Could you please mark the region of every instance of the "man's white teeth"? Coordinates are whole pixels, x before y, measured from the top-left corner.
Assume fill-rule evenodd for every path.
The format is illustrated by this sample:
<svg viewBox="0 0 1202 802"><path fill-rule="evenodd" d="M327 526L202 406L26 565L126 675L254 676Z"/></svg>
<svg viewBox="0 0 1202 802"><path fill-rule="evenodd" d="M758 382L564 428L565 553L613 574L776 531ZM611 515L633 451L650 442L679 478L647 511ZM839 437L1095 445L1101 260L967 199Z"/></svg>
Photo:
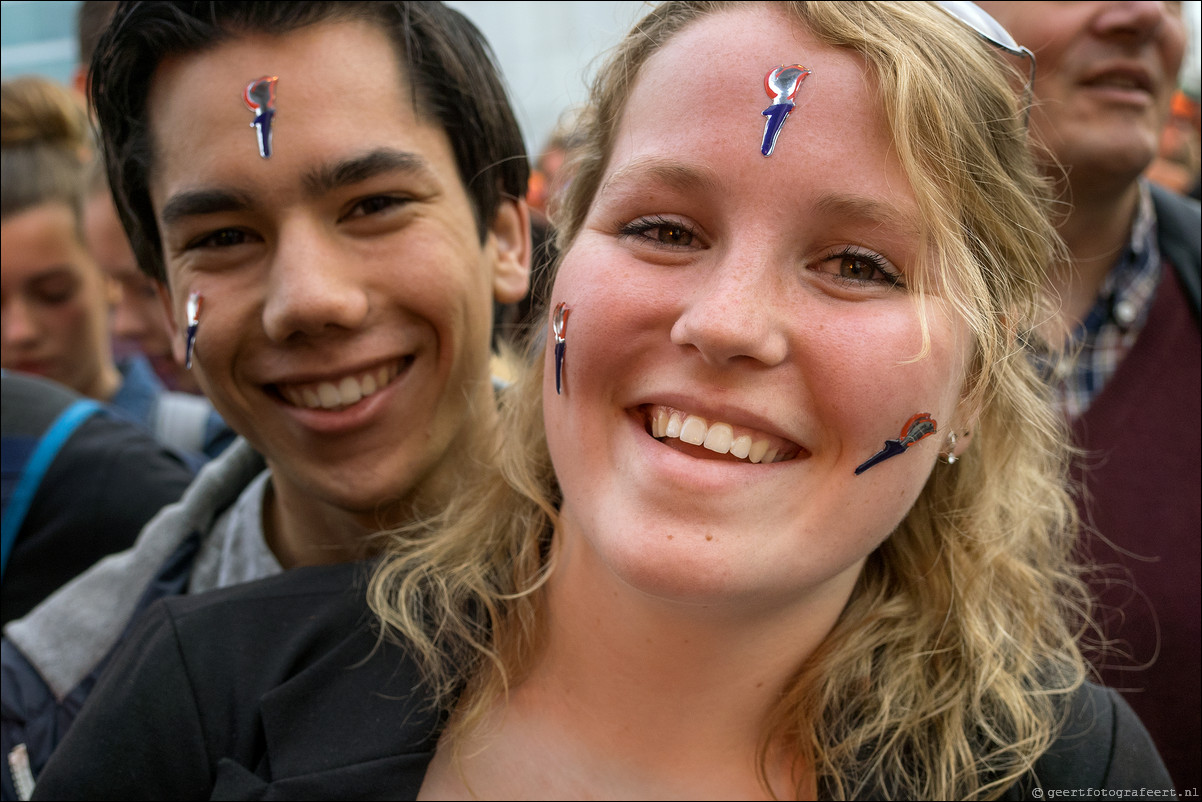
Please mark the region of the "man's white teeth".
<svg viewBox="0 0 1202 802"><path fill-rule="evenodd" d="M701 445L705 442L707 435L707 426L705 420L695 416L690 416L686 417L682 426L679 437L682 441L695 445Z"/></svg>
<svg viewBox="0 0 1202 802"><path fill-rule="evenodd" d="M769 439L756 438L748 434L742 434L736 437L732 425L722 422L708 423L705 419L695 415L688 415L658 407L652 413L650 423L652 436L658 439L677 438L686 443L700 446L719 454L729 453L736 458L745 459L753 463L773 463L780 454L780 448L770 448Z"/></svg>
<svg viewBox="0 0 1202 802"><path fill-rule="evenodd" d="M297 385L280 387L281 392L288 401L294 405L311 409L335 409L351 405L387 386L397 374L396 366L386 366L355 376L346 376L336 383L327 381L301 386Z"/></svg>
<svg viewBox="0 0 1202 802"><path fill-rule="evenodd" d="M733 430L729 425L722 423L714 423L706 432L702 445L707 449L720 454L729 452L734 439Z"/></svg>

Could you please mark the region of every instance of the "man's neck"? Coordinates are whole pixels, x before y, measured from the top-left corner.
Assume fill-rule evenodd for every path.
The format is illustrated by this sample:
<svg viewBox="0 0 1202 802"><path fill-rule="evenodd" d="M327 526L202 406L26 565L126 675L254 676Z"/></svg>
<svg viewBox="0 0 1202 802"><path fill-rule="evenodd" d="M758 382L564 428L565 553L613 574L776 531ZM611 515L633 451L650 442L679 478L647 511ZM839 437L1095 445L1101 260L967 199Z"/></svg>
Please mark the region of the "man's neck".
<svg viewBox="0 0 1202 802"><path fill-rule="evenodd" d="M264 539L279 563L284 569L352 561L365 557L365 536L371 530L351 513L305 499L299 500L286 498L269 482L262 508Z"/></svg>
<svg viewBox="0 0 1202 802"><path fill-rule="evenodd" d="M1055 268L1051 276L1053 290L1057 293L1062 315L1061 323L1069 332L1082 321L1094 304L1105 280L1129 241L1139 202L1139 187L1136 180L1110 188L1073 186L1068 193L1070 211L1057 227L1068 248L1070 261Z"/></svg>

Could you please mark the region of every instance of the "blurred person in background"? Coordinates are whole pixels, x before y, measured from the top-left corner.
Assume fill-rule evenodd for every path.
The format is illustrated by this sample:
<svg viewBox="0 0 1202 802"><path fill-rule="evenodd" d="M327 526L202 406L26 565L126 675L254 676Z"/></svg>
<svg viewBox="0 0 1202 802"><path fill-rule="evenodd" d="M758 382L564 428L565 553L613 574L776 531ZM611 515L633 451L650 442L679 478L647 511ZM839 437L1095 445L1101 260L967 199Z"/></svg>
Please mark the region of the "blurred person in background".
<svg viewBox="0 0 1202 802"><path fill-rule="evenodd" d="M158 378L168 389L199 394L201 389L187 370L175 360L172 351L172 335L158 285L141 271L117 214L102 166L98 162L90 172L88 196L84 208L85 235L88 247L101 269L115 283L117 291L113 305L112 324L113 351L119 362L137 355L144 356ZM113 0L85 0L79 4L76 17L78 61L71 85L86 102L89 65L97 43L108 24L118 4Z"/></svg>
<svg viewBox="0 0 1202 802"><path fill-rule="evenodd" d="M131 421L55 382L20 373L3 371L1 416L3 443L3 581L1 625L26 614L56 589L104 556L131 546L143 526L163 507L179 499L193 476L181 458Z"/></svg>
<svg viewBox="0 0 1202 802"><path fill-rule="evenodd" d="M1149 167L1146 173L1148 179L1176 192L1188 195L1197 200L1200 196L1200 166L1202 162L1200 155L1200 138L1202 134L1202 106L1197 95L1181 89L1174 94L1171 115L1162 135L1158 156Z"/></svg>
<svg viewBox="0 0 1202 802"><path fill-rule="evenodd" d="M93 258L115 288L111 309L111 333L114 353L125 374L134 367L133 362L144 361L167 389L199 394L200 389L188 370L175 360L170 326L159 285L141 271L117 214L106 178L98 164L93 167L90 187L84 208L84 232L86 244Z"/></svg>
<svg viewBox="0 0 1202 802"><path fill-rule="evenodd" d="M1062 306L1053 336L1063 341L1076 360L1052 377L1081 452L1074 469L1082 488L1079 505L1087 534L1081 548L1101 569L1092 579L1105 644L1099 660L1102 681L1122 691L1151 732L1178 788L1198 787L1202 722L1196 714L1181 715L1202 705L1202 670L1199 665L1202 516L1198 489L1202 481L1202 335L1199 328L1200 219L1199 204L1141 179L1158 152L1182 62L1187 37L1180 2L982 2L1019 42L1034 51L1038 66L1030 122L1047 175L1056 182L1066 210L1057 225L1071 255L1051 276Z"/></svg>
<svg viewBox="0 0 1202 802"><path fill-rule="evenodd" d="M26 76L3 83L3 172L0 259L0 287L3 308L2 367L50 378L81 394L113 405L136 423L144 426L166 445L179 449L195 468L222 451L235 437L205 399L166 391L144 359L116 363L110 337L111 311L120 291L99 268L89 249L85 232L85 202L88 168L92 157L89 125L84 109L69 90L46 78Z"/></svg>

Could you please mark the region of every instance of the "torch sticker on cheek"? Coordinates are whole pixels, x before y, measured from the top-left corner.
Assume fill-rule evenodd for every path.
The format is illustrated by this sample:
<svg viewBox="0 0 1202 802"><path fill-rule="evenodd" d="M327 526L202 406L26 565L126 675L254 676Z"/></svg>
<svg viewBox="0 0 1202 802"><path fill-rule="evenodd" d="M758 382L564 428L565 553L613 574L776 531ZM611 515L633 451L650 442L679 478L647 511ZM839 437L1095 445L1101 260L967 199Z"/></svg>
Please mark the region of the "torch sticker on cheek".
<svg viewBox="0 0 1202 802"><path fill-rule="evenodd" d="M189 294L187 302L187 324L185 346L185 366L189 371L192 366L192 360L199 323L199 319L204 297L198 292L194 291Z"/></svg>
<svg viewBox="0 0 1202 802"><path fill-rule="evenodd" d="M883 448L855 469L855 474L859 475L881 462L904 453L914 444L936 432L937 428L936 422L929 413L918 413L910 418L903 427L898 439L886 440Z"/></svg>
<svg viewBox="0 0 1202 802"><path fill-rule="evenodd" d="M566 304L561 302L555 309L552 323L554 339L556 387L557 395L562 393L562 369L566 348L566 323L571 310Z"/></svg>

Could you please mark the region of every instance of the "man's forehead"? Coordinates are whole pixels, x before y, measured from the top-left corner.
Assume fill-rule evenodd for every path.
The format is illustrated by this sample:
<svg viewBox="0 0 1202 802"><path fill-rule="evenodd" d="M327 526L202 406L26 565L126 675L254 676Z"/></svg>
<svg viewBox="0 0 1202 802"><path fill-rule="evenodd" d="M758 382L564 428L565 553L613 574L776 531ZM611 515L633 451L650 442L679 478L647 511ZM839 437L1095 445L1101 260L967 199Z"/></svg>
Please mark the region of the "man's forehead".
<svg viewBox="0 0 1202 802"><path fill-rule="evenodd" d="M146 120L155 156L163 152L167 135L183 139L211 134L214 126L241 128L245 140L255 143L259 128L281 124L342 114L348 124L362 118L364 128L387 110L399 111L405 119L413 119L417 114L409 81L387 34L361 20L342 20L317 23L283 33L241 33L199 51L166 55L155 67L148 89ZM357 107L353 116L333 101L352 97ZM354 132L348 125L340 132L344 140Z"/></svg>
<svg viewBox="0 0 1202 802"><path fill-rule="evenodd" d="M152 160L151 191L191 176L291 174L309 187L344 182L347 171L379 172L382 161L409 170L425 165L436 170L445 159L454 160L449 141L440 124L419 113L389 37L359 21L315 25L283 35L243 35L201 52L165 57L156 70L149 91L147 113ZM271 106L251 102L249 88L267 74L276 78ZM263 156L264 129L269 129L272 154Z"/></svg>

